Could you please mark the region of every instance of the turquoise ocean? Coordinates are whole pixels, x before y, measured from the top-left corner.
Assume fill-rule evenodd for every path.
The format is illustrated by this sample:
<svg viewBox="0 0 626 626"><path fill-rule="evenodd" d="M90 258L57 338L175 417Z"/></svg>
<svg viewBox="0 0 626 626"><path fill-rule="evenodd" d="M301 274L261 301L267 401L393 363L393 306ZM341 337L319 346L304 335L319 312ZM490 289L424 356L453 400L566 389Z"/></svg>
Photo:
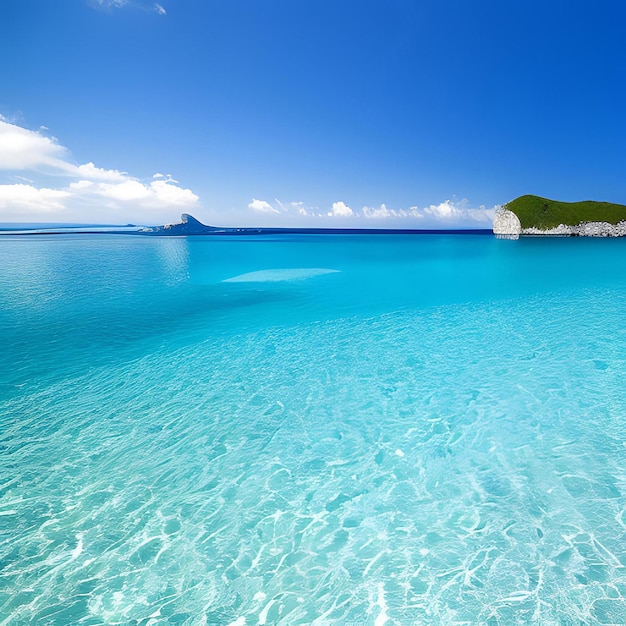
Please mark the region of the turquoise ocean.
<svg viewBox="0 0 626 626"><path fill-rule="evenodd" d="M166 238L123 235L0 237L0 624L406 625L411 624L623 624L626 612L626 240L570 238L502 240L486 235L298 235Z"/></svg>

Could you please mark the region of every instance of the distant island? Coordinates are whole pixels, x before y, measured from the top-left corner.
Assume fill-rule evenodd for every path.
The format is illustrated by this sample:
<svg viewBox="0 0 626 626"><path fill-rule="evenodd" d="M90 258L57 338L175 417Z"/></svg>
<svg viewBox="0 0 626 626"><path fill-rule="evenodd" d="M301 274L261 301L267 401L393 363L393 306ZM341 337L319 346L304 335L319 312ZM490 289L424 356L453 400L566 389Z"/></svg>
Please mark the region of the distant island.
<svg viewBox="0 0 626 626"><path fill-rule="evenodd" d="M184 235L209 234L229 229L220 229L216 227L205 225L189 214L182 213L180 223L168 224L160 226L143 227L139 229L138 233L143 234L166 235Z"/></svg>
<svg viewBox="0 0 626 626"><path fill-rule="evenodd" d="M592 201L570 202L563 202L532 195L524 195L506 204L496 212L493 228L494 235L514 237L526 235L536 236L541 235L611 237L626 236L626 205Z"/></svg>

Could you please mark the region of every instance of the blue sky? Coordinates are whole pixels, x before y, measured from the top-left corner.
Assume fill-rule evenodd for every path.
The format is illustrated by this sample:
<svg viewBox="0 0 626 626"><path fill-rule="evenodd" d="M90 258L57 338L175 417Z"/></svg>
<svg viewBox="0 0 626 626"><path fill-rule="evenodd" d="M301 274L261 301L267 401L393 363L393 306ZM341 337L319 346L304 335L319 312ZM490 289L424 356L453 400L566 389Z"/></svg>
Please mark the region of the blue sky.
<svg viewBox="0 0 626 626"><path fill-rule="evenodd" d="M447 0L320 0L312 1L190 0L4 0L0 25L0 115L0 221L167 222L187 211L210 223L222 225L488 226L493 207L526 192L564 200L595 199L626 203L626 127L623 110L626 91L625 5L621 1Z"/></svg>

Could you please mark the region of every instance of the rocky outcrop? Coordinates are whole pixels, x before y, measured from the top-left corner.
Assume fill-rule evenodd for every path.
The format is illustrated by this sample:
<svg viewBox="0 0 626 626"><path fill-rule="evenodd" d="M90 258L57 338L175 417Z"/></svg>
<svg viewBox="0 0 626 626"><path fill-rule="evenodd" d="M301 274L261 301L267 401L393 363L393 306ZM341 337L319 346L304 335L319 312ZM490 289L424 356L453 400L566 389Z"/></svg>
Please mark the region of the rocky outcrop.
<svg viewBox="0 0 626 626"><path fill-rule="evenodd" d="M205 225L189 214L182 214L180 223L168 224L161 226L147 227L140 229L139 233L146 234L152 234L176 236L194 235L212 233L221 230L215 227Z"/></svg>
<svg viewBox="0 0 626 626"><path fill-rule="evenodd" d="M543 236L543 235L562 236L608 237L621 237L626 236L626 221L622 221L616 224L612 224L605 222L582 222L581 224L574 226L560 224L558 227L545 230L534 228L521 229L520 235Z"/></svg>
<svg viewBox="0 0 626 626"><path fill-rule="evenodd" d="M516 214L502 207L500 207L496 212L493 225L493 231L495 235L509 237L518 237L522 230L520 221Z"/></svg>
<svg viewBox="0 0 626 626"><path fill-rule="evenodd" d="M606 222L591 222L583 223L578 226L579 231L577 234L581 236L602 237L619 237L626 236L626 221L621 221L616 224L610 224Z"/></svg>

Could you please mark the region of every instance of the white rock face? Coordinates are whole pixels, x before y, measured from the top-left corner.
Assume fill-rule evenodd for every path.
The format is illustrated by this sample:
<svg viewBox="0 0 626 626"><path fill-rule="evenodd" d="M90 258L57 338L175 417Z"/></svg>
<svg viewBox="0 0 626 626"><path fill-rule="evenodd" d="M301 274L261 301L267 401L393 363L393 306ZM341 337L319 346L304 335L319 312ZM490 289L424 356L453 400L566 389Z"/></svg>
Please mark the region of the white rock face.
<svg viewBox="0 0 626 626"><path fill-rule="evenodd" d="M572 226L561 224L559 226L549 229L542 230L534 227L522 229L521 234L523 235L540 236L544 235L557 236L570 236L577 235L578 226Z"/></svg>
<svg viewBox="0 0 626 626"><path fill-rule="evenodd" d="M622 221L615 225L604 222L591 222L581 223L578 227L578 235L582 236L601 237L619 237L626 236L626 221Z"/></svg>
<svg viewBox="0 0 626 626"><path fill-rule="evenodd" d="M494 234L498 235L513 236L518 236L522 232L520 220L515 213L504 208L499 208L496 212L494 220L493 229Z"/></svg>
<svg viewBox="0 0 626 626"><path fill-rule="evenodd" d="M522 229L520 234L537 236L535 235L570 236L603 237L619 237L626 236L626 221L622 221L615 225L605 222L583 222L576 226L572 226L560 224L559 226L551 229L543 230L535 228Z"/></svg>

